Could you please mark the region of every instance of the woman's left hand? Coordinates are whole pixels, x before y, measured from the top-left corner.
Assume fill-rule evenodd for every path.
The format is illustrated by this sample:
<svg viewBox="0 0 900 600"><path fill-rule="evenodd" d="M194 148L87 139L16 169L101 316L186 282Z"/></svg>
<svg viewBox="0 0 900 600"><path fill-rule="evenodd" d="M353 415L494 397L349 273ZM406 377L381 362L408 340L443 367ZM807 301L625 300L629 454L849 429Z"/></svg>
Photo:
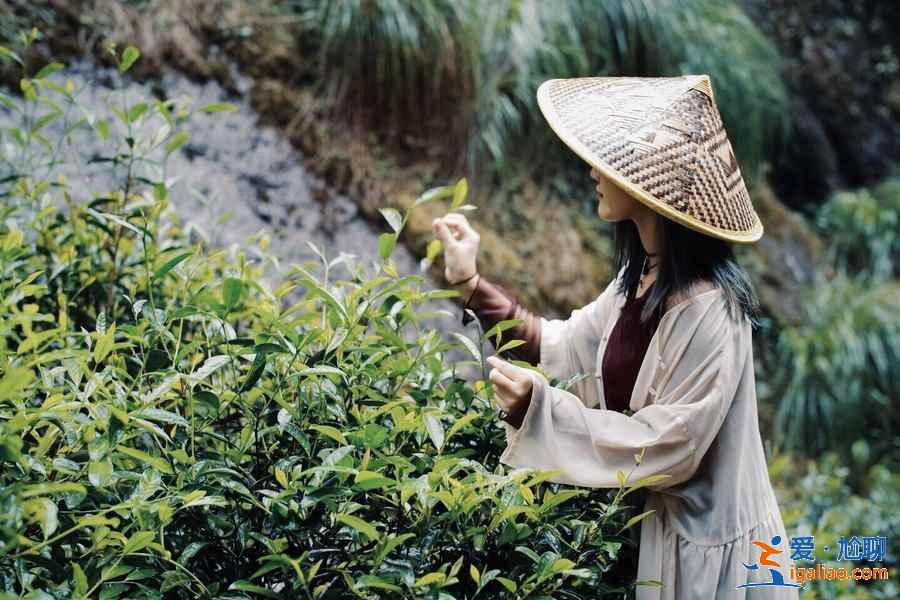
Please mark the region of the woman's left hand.
<svg viewBox="0 0 900 600"><path fill-rule="evenodd" d="M486 360L494 368L490 371L489 379L494 386L494 397L503 410L509 414L514 415L523 408L527 406L532 393L533 379L530 371L510 363L496 356L490 356Z"/></svg>

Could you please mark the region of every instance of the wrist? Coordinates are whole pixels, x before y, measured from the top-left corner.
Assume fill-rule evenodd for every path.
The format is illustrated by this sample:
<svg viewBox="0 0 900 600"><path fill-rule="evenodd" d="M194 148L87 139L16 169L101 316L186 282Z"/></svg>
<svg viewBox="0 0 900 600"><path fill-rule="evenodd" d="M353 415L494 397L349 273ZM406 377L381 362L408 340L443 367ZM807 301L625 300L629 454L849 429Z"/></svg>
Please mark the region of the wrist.
<svg viewBox="0 0 900 600"><path fill-rule="evenodd" d="M474 290L478 283L479 277L480 279L480 274L476 271L473 275L466 280L455 284L451 284L453 288L463 294L469 295Z"/></svg>

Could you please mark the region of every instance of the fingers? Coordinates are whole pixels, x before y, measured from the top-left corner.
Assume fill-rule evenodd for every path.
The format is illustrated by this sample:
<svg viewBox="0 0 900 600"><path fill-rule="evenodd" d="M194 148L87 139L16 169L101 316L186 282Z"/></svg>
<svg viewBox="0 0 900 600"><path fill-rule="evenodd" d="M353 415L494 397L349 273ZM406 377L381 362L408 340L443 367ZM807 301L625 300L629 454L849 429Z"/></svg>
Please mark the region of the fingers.
<svg viewBox="0 0 900 600"><path fill-rule="evenodd" d="M479 235L471 226L463 214L456 213L449 213L441 217L437 218L432 221L436 231L439 223L444 223L454 233L455 239L463 239L469 237L478 239Z"/></svg>
<svg viewBox="0 0 900 600"><path fill-rule="evenodd" d="M463 214L451 212L442 217L451 228L456 227L460 230L474 237L478 237L477 233Z"/></svg>
<svg viewBox="0 0 900 600"><path fill-rule="evenodd" d="M494 398L503 410L509 412L515 409L520 401L520 396L513 390L515 383L511 381L494 368L489 374L489 378L494 386Z"/></svg>
<svg viewBox="0 0 900 600"><path fill-rule="evenodd" d="M517 383L495 368L490 371L489 375L489 379L494 385L510 392L514 392L516 388Z"/></svg>
<svg viewBox="0 0 900 600"><path fill-rule="evenodd" d="M457 241L455 237L449 229L447 224L442 219L436 219L433 223L434 230L445 247Z"/></svg>
<svg viewBox="0 0 900 600"><path fill-rule="evenodd" d="M495 357L489 357L488 361L496 367L490 371L489 377L490 381L494 384L503 397L512 398L514 404L522 400L531 392L532 381L529 374L526 370L504 363L505 367L511 367L515 370L511 372L500 368L501 361Z"/></svg>
<svg viewBox="0 0 900 600"><path fill-rule="evenodd" d="M443 219L449 223L464 225L468 225L468 221L465 216L460 213L450 212L444 215Z"/></svg>
<svg viewBox="0 0 900 600"><path fill-rule="evenodd" d="M519 367L508 362L495 355L487 357L486 361L509 378L515 380L520 380L527 377L527 373L523 373L524 370Z"/></svg>

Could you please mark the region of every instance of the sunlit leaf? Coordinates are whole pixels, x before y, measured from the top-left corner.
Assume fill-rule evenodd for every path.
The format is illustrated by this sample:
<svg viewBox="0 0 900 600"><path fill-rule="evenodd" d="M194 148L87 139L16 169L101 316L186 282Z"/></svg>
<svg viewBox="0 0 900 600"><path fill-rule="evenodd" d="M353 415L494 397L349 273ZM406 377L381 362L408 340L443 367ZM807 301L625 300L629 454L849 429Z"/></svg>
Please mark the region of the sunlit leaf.
<svg viewBox="0 0 900 600"><path fill-rule="evenodd" d="M121 61L119 64L119 71L123 73L129 70L134 63L140 56L140 52L135 46L128 46L122 53Z"/></svg>
<svg viewBox="0 0 900 600"><path fill-rule="evenodd" d="M374 540L378 539L380 535L375 527L366 521L350 514L335 513L334 516L335 520L341 523L345 524L362 533L370 539Z"/></svg>
<svg viewBox="0 0 900 600"><path fill-rule="evenodd" d="M454 187L452 204L451 202L450 210L454 210L464 202L468 191L468 183L466 178L461 178Z"/></svg>
<svg viewBox="0 0 900 600"><path fill-rule="evenodd" d="M379 210L395 233L399 233L403 226L403 217L395 208L381 208Z"/></svg>

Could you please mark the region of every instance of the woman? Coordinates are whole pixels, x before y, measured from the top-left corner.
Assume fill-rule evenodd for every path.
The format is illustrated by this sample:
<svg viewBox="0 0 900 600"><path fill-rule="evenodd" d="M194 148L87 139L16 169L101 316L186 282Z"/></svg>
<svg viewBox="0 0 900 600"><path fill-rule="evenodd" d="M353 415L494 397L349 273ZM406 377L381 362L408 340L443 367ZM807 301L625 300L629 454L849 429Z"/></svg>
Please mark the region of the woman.
<svg viewBox="0 0 900 600"><path fill-rule="evenodd" d="M789 542L769 478L758 424L752 351L755 300L750 281L735 261L730 242L750 243L762 236L762 226L750 202L715 103L709 78L705 75L668 78L582 78L545 81L538 90L539 106L557 135L592 167L600 218L614 222L617 276L594 301L563 319L549 320L531 313L501 286L483 280L476 270L478 235L462 215L452 213L433 222L445 250L445 277L461 291L486 330L502 319L521 319L523 323L503 333L501 344L515 338L526 342L509 353L537 365L550 377L574 381L568 391L551 385L541 374L490 356L495 396L506 412L507 447L500 460L509 466L558 471L549 481L593 488L619 488L618 472L631 473L629 483L647 478L646 510L655 511L642 521L637 580L659 580L664 587L637 586L638 599L798 598L797 584L791 583Z"/></svg>

